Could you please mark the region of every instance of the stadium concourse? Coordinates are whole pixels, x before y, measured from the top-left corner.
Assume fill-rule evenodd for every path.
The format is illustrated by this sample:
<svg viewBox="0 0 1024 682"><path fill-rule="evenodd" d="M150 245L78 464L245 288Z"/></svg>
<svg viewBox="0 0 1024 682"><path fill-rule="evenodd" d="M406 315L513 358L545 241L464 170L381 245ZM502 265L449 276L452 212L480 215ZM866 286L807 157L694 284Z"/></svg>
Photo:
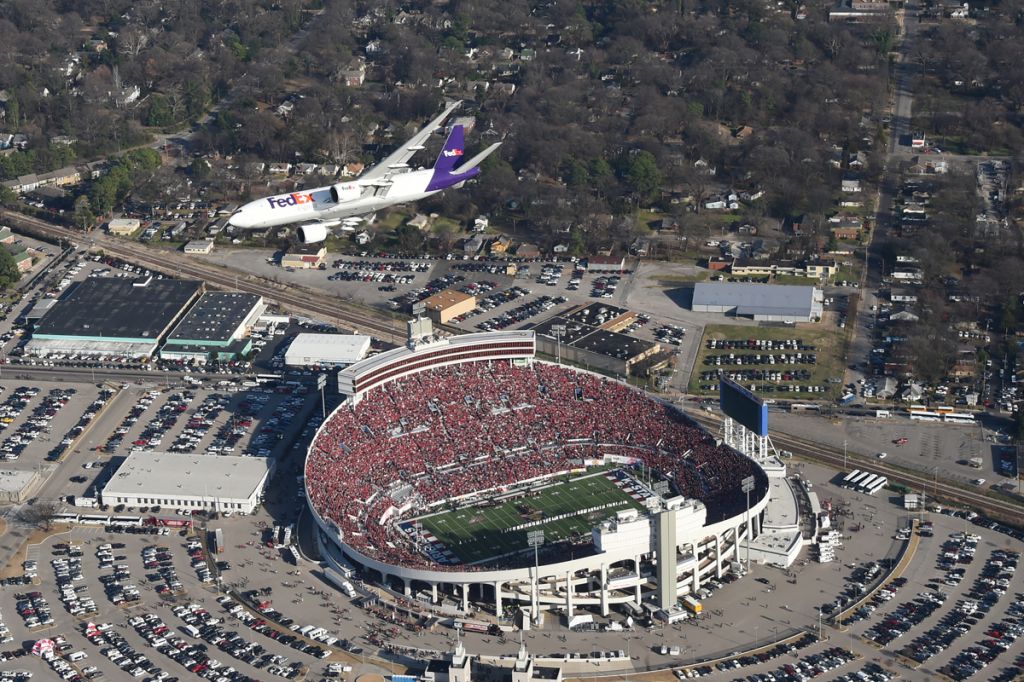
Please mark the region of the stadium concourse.
<svg viewBox="0 0 1024 682"><path fill-rule="evenodd" d="M738 558L737 548L760 531L760 518L768 503L769 477L758 463L713 439L673 407L614 380L535 360L531 332L496 332L410 344L352 365L339 375L339 385L357 388L320 428L311 445L305 466L305 486L324 556L340 571L357 564L366 578L438 605L440 591L455 598L457 612L468 613L471 599L494 605L495 615L504 616L505 599L538 610L560 610L571 619L575 608L592 608L605 616L616 603L639 612L647 602L667 613L676 608L677 597L698 590L702 581L721 577ZM502 504L506 510L505 527L487 526L494 547L483 547L470 536L471 553L438 535L443 523L461 512L464 533ZM533 551L526 547L526 533L539 528L547 533L536 576ZM748 518L741 481L754 477ZM571 521L588 532L555 532Z"/></svg>

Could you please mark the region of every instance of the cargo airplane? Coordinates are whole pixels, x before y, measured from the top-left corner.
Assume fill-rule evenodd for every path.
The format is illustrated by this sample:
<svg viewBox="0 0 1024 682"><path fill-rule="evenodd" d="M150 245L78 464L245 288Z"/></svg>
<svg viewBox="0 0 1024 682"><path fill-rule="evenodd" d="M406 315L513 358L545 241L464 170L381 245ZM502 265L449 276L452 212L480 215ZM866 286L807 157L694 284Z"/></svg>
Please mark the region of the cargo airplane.
<svg viewBox="0 0 1024 682"><path fill-rule="evenodd" d="M424 128L381 162L356 179L327 186L267 197L247 203L230 216L229 224L240 229L270 228L298 223L297 238L303 243L316 243L326 239L328 228L355 217L369 214L389 206L417 201L452 187L457 187L480 174L479 164L502 143L496 142L462 163L464 151L464 129L462 125L453 126L433 168L412 170L407 163L416 152L422 150L427 139L461 103L454 102Z"/></svg>

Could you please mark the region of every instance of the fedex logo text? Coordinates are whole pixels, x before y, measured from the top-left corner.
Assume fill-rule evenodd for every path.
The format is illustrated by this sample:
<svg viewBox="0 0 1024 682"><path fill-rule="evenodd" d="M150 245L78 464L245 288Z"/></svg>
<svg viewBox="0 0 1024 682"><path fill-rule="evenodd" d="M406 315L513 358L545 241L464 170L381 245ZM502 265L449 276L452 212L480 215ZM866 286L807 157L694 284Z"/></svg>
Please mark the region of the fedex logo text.
<svg viewBox="0 0 1024 682"><path fill-rule="evenodd" d="M311 193L293 193L293 194L275 197L266 198L272 208L291 206L302 204L313 203L314 199Z"/></svg>
<svg viewBox="0 0 1024 682"><path fill-rule="evenodd" d="M463 155L463 150L458 148L450 150L444 150L442 154L446 157L457 157Z"/></svg>

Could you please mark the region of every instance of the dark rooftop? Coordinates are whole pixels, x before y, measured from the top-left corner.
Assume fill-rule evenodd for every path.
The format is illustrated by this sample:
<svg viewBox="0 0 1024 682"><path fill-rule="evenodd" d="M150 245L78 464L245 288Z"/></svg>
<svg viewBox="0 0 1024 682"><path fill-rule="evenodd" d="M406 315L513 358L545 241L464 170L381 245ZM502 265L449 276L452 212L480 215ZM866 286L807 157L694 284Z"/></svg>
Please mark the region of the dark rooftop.
<svg viewBox="0 0 1024 682"><path fill-rule="evenodd" d="M612 320L629 313L629 310L612 305L594 302L581 309L573 311L565 316L571 320L594 326L600 326Z"/></svg>
<svg viewBox="0 0 1024 682"><path fill-rule="evenodd" d="M627 360L654 348L657 344L623 334L615 333L602 330L595 330L594 332L572 343L572 346L623 360Z"/></svg>
<svg viewBox="0 0 1024 682"><path fill-rule="evenodd" d="M65 337L111 338L121 340L157 340L168 328L203 287L201 282L188 280L156 279L133 280L109 278L90 278L69 290L39 323L33 336L42 338Z"/></svg>
<svg viewBox="0 0 1024 682"><path fill-rule="evenodd" d="M260 295L238 292L206 292L172 331L168 338L169 343L179 344L212 341L226 342L249 315L260 300Z"/></svg>
<svg viewBox="0 0 1024 682"><path fill-rule="evenodd" d="M552 332L552 327L558 325L564 325L566 329L560 336L560 342L564 344L570 344L595 330L592 326L569 320L561 316L555 316L535 326L533 330L536 334L546 336L553 339L557 336Z"/></svg>
<svg viewBox="0 0 1024 682"><path fill-rule="evenodd" d="M451 666L451 662L440 659L432 659L427 663L426 672L449 674L448 673Z"/></svg>

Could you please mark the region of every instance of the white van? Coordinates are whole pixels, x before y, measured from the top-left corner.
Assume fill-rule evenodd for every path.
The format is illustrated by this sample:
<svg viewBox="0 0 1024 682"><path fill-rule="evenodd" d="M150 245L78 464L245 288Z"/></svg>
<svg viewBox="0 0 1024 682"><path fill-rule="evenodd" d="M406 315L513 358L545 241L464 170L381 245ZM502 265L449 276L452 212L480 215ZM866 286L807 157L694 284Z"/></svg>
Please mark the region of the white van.
<svg viewBox="0 0 1024 682"><path fill-rule="evenodd" d="M89 656L86 652L80 650L80 651L73 652L66 657L71 662L77 662L83 660Z"/></svg>
<svg viewBox="0 0 1024 682"><path fill-rule="evenodd" d="M182 627L183 631L189 635L194 638L199 638L200 634L199 630L195 627L187 624Z"/></svg>

